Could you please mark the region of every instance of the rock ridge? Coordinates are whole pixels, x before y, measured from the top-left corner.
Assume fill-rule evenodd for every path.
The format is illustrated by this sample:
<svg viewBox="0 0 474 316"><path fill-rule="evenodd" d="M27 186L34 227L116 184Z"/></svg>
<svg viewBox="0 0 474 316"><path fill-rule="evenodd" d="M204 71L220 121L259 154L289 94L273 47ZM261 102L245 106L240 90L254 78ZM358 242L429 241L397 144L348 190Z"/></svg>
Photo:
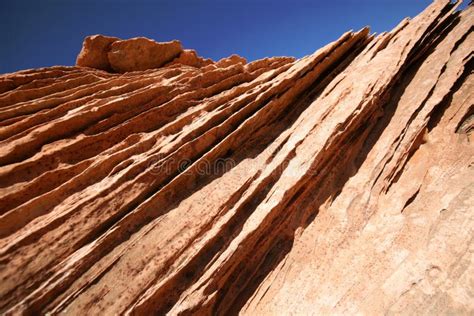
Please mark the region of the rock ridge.
<svg viewBox="0 0 474 316"><path fill-rule="evenodd" d="M86 36L75 66L53 66L0 75L0 312L6 314L218 314L266 315L283 314L473 314L474 236L474 109L473 46L474 9L471 5L463 10L449 0L436 0L417 16L400 22L392 31L376 35L367 28L342 34L340 38L303 58L273 57L249 62L236 54L215 62L199 56L195 50L184 49L179 41L161 43L145 38L122 39L100 35Z"/></svg>

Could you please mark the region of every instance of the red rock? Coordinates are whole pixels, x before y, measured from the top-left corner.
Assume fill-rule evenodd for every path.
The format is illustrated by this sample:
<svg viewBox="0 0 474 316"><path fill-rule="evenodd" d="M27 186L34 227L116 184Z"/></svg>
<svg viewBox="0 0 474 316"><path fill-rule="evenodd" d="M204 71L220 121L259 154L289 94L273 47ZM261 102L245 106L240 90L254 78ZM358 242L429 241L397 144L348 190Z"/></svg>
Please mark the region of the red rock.
<svg viewBox="0 0 474 316"><path fill-rule="evenodd" d="M182 47L180 41L164 42L160 43L141 37L131 39L116 41L111 45L108 54L108 58L112 69L118 72L141 71L161 67L175 58L182 52Z"/></svg>
<svg viewBox="0 0 474 316"><path fill-rule="evenodd" d="M191 50L185 49L174 60L167 64L166 65L166 66L177 65L185 65L200 68L204 66L206 66L213 63L214 62L210 59L205 59L197 55L196 51L195 50Z"/></svg>
<svg viewBox="0 0 474 316"><path fill-rule="evenodd" d="M114 42L120 40L119 38L100 35L93 35L85 38L81 51L77 57L76 63L78 66L95 68L108 71L112 71L107 55L111 45Z"/></svg>
<svg viewBox="0 0 474 316"><path fill-rule="evenodd" d="M239 64L246 64L247 62L248 61L244 58L240 56L234 54L226 58L224 58L215 63L217 67L219 67L224 68L232 65Z"/></svg>
<svg viewBox="0 0 474 316"><path fill-rule="evenodd" d="M404 20L392 31L374 37L367 28L347 34L304 58L276 57L249 62L235 55L212 64L188 49L177 53L165 62L156 62L165 55L154 42L138 45L136 39L115 42L126 57L114 73L88 67L56 67L28 70L0 76L0 175L0 312L8 314L60 313L81 314L298 314L472 314L473 273L474 187L472 122L474 77L472 59L474 13L472 6L457 14L449 0L436 1L417 17ZM141 46L150 60L138 61Z"/></svg>

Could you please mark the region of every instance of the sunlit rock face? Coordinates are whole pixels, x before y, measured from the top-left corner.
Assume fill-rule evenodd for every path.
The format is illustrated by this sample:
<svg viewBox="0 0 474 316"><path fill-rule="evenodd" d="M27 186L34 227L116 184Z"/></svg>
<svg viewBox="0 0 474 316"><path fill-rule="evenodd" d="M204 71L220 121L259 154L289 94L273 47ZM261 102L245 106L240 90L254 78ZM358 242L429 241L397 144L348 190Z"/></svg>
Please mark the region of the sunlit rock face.
<svg viewBox="0 0 474 316"><path fill-rule="evenodd" d="M139 314L229 314L270 315L411 313L416 314L473 313L474 143L473 8L459 12L449 0L434 2L416 18L403 20L393 31L372 36L368 29L343 34L339 39L303 58L275 57L249 62L235 55L216 62L200 57L177 41L162 43L143 38L121 39L98 35L86 38L75 67L56 66L0 75L0 313Z"/></svg>

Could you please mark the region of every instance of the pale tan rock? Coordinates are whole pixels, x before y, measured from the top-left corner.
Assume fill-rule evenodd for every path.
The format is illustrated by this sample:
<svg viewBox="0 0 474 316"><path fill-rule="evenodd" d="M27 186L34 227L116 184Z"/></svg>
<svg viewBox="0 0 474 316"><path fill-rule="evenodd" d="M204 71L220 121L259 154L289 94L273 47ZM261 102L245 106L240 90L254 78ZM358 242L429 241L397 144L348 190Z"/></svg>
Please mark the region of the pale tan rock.
<svg viewBox="0 0 474 316"><path fill-rule="evenodd" d="M112 73L88 67L50 67L0 75L0 203L0 314L199 314L297 315L330 314L473 314L474 306L472 277L474 270L474 151L472 131L474 95L472 54L474 15L472 6L458 14L449 0L439 0L413 19L404 19L394 30L374 37L367 28L346 34L304 58L276 57L249 62L235 55L212 64L186 49L163 64L134 64L140 52L136 39L121 47L130 55L125 73Z"/></svg>
<svg viewBox="0 0 474 316"><path fill-rule="evenodd" d="M159 43L143 37L133 38L134 39L122 40L113 42L108 53L108 59L113 70L119 72L141 71L161 67L175 58L182 52L182 47L180 41L164 42Z"/></svg>
<svg viewBox="0 0 474 316"><path fill-rule="evenodd" d="M93 35L85 38L83 44L81 51L77 57L76 64L78 66L94 68L103 70L108 71L112 70L107 55L111 45L114 42L120 40L119 38L100 35Z"/></svg>

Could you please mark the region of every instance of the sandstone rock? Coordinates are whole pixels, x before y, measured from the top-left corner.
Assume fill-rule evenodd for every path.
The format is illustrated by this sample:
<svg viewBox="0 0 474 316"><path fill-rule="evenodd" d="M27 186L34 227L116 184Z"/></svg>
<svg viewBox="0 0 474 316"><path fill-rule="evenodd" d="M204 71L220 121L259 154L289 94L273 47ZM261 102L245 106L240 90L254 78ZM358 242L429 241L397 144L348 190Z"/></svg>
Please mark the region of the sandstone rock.
<svg viewBox="0 0 474 316"><path fill-rule="evenodd" d="M108 54L108 58L112 69L118 72L141 71L149 69L158 68L169 62L179 55L182 51L182 47L180 41L165 42L159 43L143 37L140 37L131 39L116 41L111 45Z"/></svg>
<svg viewBox="0 0 474 316"><path fill-rule="evenodd" d="M248 61L244 58L240 56L234 54L230 56L222 59L217 62L216 61L216 66L219 67L224 68L232 65L239 64L246 64L247 62Z"/></svg>
<svg viewBox="0 0 474 316"><path fill-rule="evenodd" d="M120 45L126 57L124 75L85 67L50 67L0 75L0 188L0 312L8 314L203 314L239 314L260 315L289 314L470 314L473 310L474 159L473 130L474 84L472 55L474 10L471 6L458 14L450 0L437 0L414 19L402 21L394 30L374 37L367 28L346 34L304 58L277 57L248 62L236 55L208 65L194 51L182 50L157 67L156 59L137 65L141 44ZM156 44L144 44L142 56L164 56L151 53Z"/></svg>
<svg viewBox="0 0 474 316"><path fill-rule="evenodd" d="M196 51L194 50L185 49L175 59L166 65L166 66L177 65L185 65L199 68L213 63L214 62L210 59L205 59L197 55Z"/></svg>
<svg viewBox="0 0 474 316"><path fill-rule="evenodd" d="M111 45L114 42L120 40L119 38L100 35L94 35L86 37L83 43L82 49L77 57L76 63L78 66L95 68L107 71L112 71L107 55Z"/></svg>

